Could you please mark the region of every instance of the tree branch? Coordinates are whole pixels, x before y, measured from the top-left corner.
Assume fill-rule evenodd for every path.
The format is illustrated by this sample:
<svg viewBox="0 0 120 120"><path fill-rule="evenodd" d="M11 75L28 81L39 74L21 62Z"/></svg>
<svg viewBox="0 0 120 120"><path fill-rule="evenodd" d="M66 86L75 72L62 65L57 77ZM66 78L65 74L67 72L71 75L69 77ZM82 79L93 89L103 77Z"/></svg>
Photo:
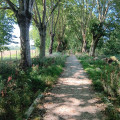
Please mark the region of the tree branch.
<svg viewBox="0 0 120 120"><path fill-rule="evenodd" d="M39 28L39 23L37 18L37 14L35 8L33 8L34 16L33 15L33 20L35 23L37 28Z"/></svg>
<svg viewBox="0 0 120 120"><path fill-rule="evenodd" d="M106 8L104 13L103 14L103 22L106 18L106 14L107 15L110 3L110 1L109 1Z"/></svg>
<svg viewBox="0 0 120 120"><path fill-rule="evenodd" d="M55 29L58 21L60 10L60 6L58 9L58 15L55 23L54 30L54 35L55 33Z"/></svg>
<svg viewBox="0 0 120 120"><path fill-rule="evenodd" d="M41 19L40 14L38 8L36 1L36 0L35 1L35 5L38 17L39 21L40 25L41 23Z"/></svg>
<svg viewBox="0 0 120 120"><path fill-rule="evenodd" d="M46 19L45 21L46 17L46 0L43 0L43 15L42 24L43 22L45 26L46 23Z"/></svg>
<svg viewBox="0 0 120 120"><path fill-rule="evenodd" d="M35 1L36 0L24 0L25 2L25 4L24 9L26 5L27 6L26 8L30 13L33 8L33 5Z"/></svg>
<svg viewBox="0 0 120 120"><path fill-rule="evenodd" d="M9 7L0 7L0 9L4 9L4 10L8 9L12 9Z"/></svg>
<svg viewBox="0 0 120 120"><path fill-rule="evenodd" d="M39 27L39 24L37 20L33 17L33 19L35 23L37 28Z"/></svg>
<svg viewBox="0 0 120 120"><path fill-rule="evenodd" d="M9 0L5 0L9 5L11 9L12 9L15 14L17 13L17 11L18 7L15 5ZM17 9L16 10L16 8L17 8Z"/></svg>
<svg viewBox="0 0 120 120"><path fill-rule="evenodd" d="M61 1L62 0L58 0L58 1L53 8L50 14L49 18L48 18L46 23L48 23L48 22L50 19L52 14L55 10Z"/></svg>
<svg viewBox="0 0 120 120"><path fill-rule="evenodd" d="M52 15L52 14L59 4L59 2L62 0L58 0L58 1L53 8L50 15Z"/></svg>
<svg viewBox="0 0 120 120"><path fill-rule="evenodd" d="M100 2L101 1L97 0L98 9L99 15L99 21L101 21L101 13Z"/></svg>

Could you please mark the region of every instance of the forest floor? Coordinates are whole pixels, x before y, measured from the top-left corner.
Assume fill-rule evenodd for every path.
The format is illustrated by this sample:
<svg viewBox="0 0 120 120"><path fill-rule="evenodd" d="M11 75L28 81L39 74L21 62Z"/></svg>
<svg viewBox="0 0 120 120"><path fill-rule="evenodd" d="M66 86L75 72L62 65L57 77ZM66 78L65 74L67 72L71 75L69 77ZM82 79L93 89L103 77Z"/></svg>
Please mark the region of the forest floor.
<svg viewBox="0 0 120 120"><path fill-rule="evenodd" d="M66 65L64 71L58 80L58 82L48 94L47 92L43 103L43 108L45 112L42 117L43 120L105 120L106 118L105 114L104 113L105 106L101 101L96 95L95 91L93 89L92 85L92 81L88 79L88 78L80 63L77 58L73 55L71 55L71 56L67 58ZM41 111L42 110L38 111L41 112Z"/></svg>

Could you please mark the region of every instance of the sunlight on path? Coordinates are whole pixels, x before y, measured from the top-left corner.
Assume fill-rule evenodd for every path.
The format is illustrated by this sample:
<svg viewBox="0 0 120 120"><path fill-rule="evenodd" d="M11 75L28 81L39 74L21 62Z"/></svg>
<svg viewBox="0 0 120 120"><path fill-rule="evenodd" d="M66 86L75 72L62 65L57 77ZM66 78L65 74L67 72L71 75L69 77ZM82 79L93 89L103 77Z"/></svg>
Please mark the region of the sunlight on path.
<svg viewBox="0 0 120 120"><path fill-rule="evenodd" d="M92 84L91 80L88 79L86 74L83 69L76 57L73 55L69 57L68 57L66 62L66 66L65 70L59 79L58 83L53 89L50 93L48 93L45 99L45 101L44 106L46 110L46 114L45 114L43 119L46 120L105 120L104 114L101 112L103 107L99 100L95 97L95 93L92 89L91 84Z"/></svg>

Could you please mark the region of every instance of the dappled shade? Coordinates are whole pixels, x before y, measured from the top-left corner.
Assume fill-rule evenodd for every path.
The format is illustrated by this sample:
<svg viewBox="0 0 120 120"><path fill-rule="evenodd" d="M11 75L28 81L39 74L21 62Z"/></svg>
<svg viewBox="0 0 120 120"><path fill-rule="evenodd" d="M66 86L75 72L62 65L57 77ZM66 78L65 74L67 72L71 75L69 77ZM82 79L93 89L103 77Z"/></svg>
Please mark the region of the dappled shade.
<svg viewBox="0 0 120 120"><path fill-rule="evenodd" d="M91 80L88 79L82 67L79 63L79 62L74 55L68 58L66 64L66 68L64 72L59 79L59 81L58 83L49 94L48 92L45 99L44 108L46 109L46 113L44 119L45 120L104 120L105 118L104 114L101 112L103 107L103 104L99 101L101 100L97 99L91 85Z"/></svg>

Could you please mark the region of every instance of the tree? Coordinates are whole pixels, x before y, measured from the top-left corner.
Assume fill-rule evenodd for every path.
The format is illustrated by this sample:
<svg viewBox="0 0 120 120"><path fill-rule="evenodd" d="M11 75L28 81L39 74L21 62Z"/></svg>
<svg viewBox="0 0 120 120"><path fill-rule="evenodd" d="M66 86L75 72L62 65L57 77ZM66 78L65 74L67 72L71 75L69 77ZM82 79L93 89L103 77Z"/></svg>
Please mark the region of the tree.
<svg viewBox="0 0 120 120"><path fill-rule="evenodd" d="M47 14L47 11L46 6L47 8L46 0L43 0L42 4L43 12L41 12L40 8L39 4L40 6L40 2L35 2L34 15L33 19L37 28L39 32L40 40L41 38L40 45L40 56L42 59L45 55L45 51L46 43L45 45L46 41L46 32L49 20L50 20L52 14L57 7L59 3L61 0L58 0L54 6L53 7L52 12L51 10L50 14ZM42 13L42 17L41 19L41 15ZM48 15L50 16L47 16Z"/></svg>
<svg viewBox="0 0 120 120"><path fill-rule="evenodd" d="M66 45L67 41L65 41L64 36L65 36L66 24L66 19L67 21L66 17L65 10L63 5L60 6L60 10L59 13L60 11L59 16L60 16L58 20L58 24L57 28L58 26L57 33L57 41L58 43L56 51L59 52L63 52L61 51L65 50L67 43Z"/></svg>
<svg viewBox="0 0 120 120"><path fill-rule="evenodd" d="M55 22L55 17L54 13L52 13L51 24L51 29L50 34L51 38L50 41L49 54L52 54L53 48L54 39L55 35L56 27L58 20L60 11L60 7L58 7L58 14ZM54 1L54 0L51 0L51 10L52 12Z"/></svg>
<svg viewBox="0 0 120 120"><path fill-rule="evenodd" d="M12 10L14 14L17 19L17 22L19 26L20 30L20 34L21 48L21 61L20 66L23 68L30 67L32 65L30 53L30 49L29 36L29 28L31 23L32 17L32 12L34 1L35 0L21 0L12 2L12 0L5 0L6 2L6 3L10 6L6 8L9 9L11 9ZM2 7L4 8L7 6L3 7L5 6Z"/></svg>
<svg viewBox="0 0 120 120"><path fill-rule="evenodd" d="M69 21L68 26L71 28L69 29L73 29L71 31L78 40L77 39L77 43L79 41L80 45L81 46L76 48L79 48L79 52L81 49L81 52L86 52L88 48L89 44L88 44L90 40L88 39L89 37L89 25L91 18L92 20L93 14L93 9L95 6L95 1L93 0L76 0L74 1L70 1L67 5L68 13L66 13L68 17L68 20L66 21Z"/></svg>
<svg viewBox="0 0 120 120"><path fill-rule="evenodd" d="M96 8L98 15L96 15L97 19L98 19L97 22L93 20L95 23L91 24L94 26L91 27L92 29L91 28L92 38L93 36L91 44L90 53L88 53L92 56L95 56L95 51L98 43L101 37L103 37L105 32L104 29L104 24L107 16L111 1L107 0L102 1L104 0L96 0L97 4L96 2L97 6L97 10Z"/></svg>
<svg viewBox="0 0 120 120"><path fill-rule="evenodd" d="M82 39L82 47L81 52L86 52L87 47L87 43L86 38L89 21L91 19L92 15L93 6L94 4L92 6L88 6L90 5L90 1L86 0L83 0L79 1L80 10L79 8L80 12L78 12L79 14L79 19L80 17L79 21L81 25L81 29Z"/></svg>
<svg viewBox="0 0 120 120"><path fill-rule="evenodd" d="M13 20L11 18L7 17L6 12L2 10L0 10L0 51L4 51L4 50L9 48L4 46L7 45L12 42L12 38L13 36L11 34L13 30Z"/></svg>
<svg viewBox="0 0 120 120"><path fill-rule="evenodd" d="M65 38L63 39L66 39L68 43L67 44L67 49L75 50L80 51L81 49L82 39L81 28L80 19L79 21L80 17L78 14L80 12L76 11L78 10L78 6L77 8L75 3L75 5L71 4L68 4L65 11L64 11L66 15L66 23Z"/></svg>
<svg viewBox="0 0 120 120"><path fill-rule="evenodd" d="M113 54L111 55L119 54L120 52L120 33L119 35L120 31L120 17L119 13L120 7L119 9L120 2L115 0L114 0L112 5L110 6L111 12L109 14L109 18L106 20L108 21L106 25L107 27L106 31L107 35L104 39L105 42L104 43L103 49L101 50L103 53L108 55L109 53L109 55Z"/></svg>
<svg viewBox="0 0 120 120"><path fill-rule="evenodd" d="M103 23L99 23L101 22L97 20L99 19L94 19L91 21L91 25L90 30L92 34L92 41L90 50L90 54L91 56L95 56L95 50L101 37L104 36L105 36L105 31L103 27Z"/></svg>

